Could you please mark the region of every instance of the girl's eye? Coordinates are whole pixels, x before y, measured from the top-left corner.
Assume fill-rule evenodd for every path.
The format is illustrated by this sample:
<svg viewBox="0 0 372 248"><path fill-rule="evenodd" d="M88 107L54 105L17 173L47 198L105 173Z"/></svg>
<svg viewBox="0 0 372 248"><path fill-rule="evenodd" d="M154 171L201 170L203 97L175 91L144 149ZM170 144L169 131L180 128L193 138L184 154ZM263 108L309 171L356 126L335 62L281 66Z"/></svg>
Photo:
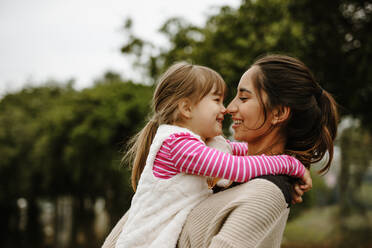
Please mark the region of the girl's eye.
<svg viewBox="0 0 372 248"><path fill-rule="evenodd" d="M249 99L246 97L239 97L239 99L243 102Z"/></svg>

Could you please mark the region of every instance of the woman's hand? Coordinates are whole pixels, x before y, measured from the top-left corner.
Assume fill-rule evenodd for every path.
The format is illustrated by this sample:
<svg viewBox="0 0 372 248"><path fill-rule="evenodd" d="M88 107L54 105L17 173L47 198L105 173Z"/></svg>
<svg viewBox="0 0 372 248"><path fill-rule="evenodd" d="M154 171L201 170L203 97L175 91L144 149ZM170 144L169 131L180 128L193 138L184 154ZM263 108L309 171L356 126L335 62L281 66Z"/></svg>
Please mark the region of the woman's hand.
<svg viewBox="0 0 372 248"><path fill-rule="evenodd" d="M292 198L292 204L300 203L303 201L302 196L305 192L309 191L312 187L312 179L310 173L310 172L307 168L303 176L300 180L302 180L300 182L296 182L293 187Z"/></svg>

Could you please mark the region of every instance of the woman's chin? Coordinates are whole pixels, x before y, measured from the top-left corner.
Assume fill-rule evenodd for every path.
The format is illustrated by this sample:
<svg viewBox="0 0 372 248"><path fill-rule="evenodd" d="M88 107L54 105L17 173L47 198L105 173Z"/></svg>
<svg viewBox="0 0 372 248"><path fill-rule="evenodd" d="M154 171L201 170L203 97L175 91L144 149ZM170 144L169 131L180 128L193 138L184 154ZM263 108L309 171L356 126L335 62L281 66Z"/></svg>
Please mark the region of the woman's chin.
<svg viewBox="0 0 372 248"><path fill-rule="evenodd" d="M238 141L242 141L242 136L238 133L240 132L234 132L234 136L233 134L234 139Z"/></svg>

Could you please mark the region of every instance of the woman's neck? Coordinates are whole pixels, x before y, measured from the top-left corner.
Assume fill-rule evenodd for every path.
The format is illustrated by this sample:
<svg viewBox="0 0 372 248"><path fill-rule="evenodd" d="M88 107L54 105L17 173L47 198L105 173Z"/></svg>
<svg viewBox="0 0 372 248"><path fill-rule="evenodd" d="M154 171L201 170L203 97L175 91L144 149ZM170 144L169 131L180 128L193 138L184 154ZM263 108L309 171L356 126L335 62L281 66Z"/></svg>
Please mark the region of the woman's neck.
<svg viewBox="0 0 372 248"><path fill-rule="evenodd" d="M250 142L248 142L248 155L262 155L260 154L270 155L283 154L285 149L285 139L280 135L274 133L273 131L272 135L269 135L262 139L256 141Z"/></svg>
<svg viewBox="0 0 372 248"><path fill-rule="evenodd" d="M274 144L262 145L258 145L250 143L248 145L249 149L248 150L248 155L263 155L261 154L270 155L274 155L283 154L284 150L284 145Z"/></svg>

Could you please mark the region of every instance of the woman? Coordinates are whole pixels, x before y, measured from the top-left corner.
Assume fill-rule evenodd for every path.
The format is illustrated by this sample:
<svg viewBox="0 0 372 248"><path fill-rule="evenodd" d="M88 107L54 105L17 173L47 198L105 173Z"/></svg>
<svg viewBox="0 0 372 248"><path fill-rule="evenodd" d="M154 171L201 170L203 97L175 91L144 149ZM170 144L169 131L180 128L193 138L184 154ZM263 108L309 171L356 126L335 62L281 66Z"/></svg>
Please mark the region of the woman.
<svg viewBox="0 0 372 248"><path fill-rule="evenodd" d="M320 161L328 151L328 161L320 171L322 173L329 169L333 156L333 144L337 131L338 116L335 102L330 94L323 90L315 80L309 69L300 61L292 57L281 55L268 55L257 60L243 75L239 83L236 98L228 105L227 112L232 115L235 140L249 142L249 154L290 154L299 159L307 168L313 163ZM213 195L196 206L189 215L178 242L178 247L279 247L289 211L288 207L291 199L289 181L281 176L270 176L261 179L257 179ZM116 237L115 233L120 232L125 216L117 225L105 242L104 247L110 247L110 243L114 245ZM297 195L293 198L293 202L300 202L304 191L298 183L294 188Z"/></svg>

